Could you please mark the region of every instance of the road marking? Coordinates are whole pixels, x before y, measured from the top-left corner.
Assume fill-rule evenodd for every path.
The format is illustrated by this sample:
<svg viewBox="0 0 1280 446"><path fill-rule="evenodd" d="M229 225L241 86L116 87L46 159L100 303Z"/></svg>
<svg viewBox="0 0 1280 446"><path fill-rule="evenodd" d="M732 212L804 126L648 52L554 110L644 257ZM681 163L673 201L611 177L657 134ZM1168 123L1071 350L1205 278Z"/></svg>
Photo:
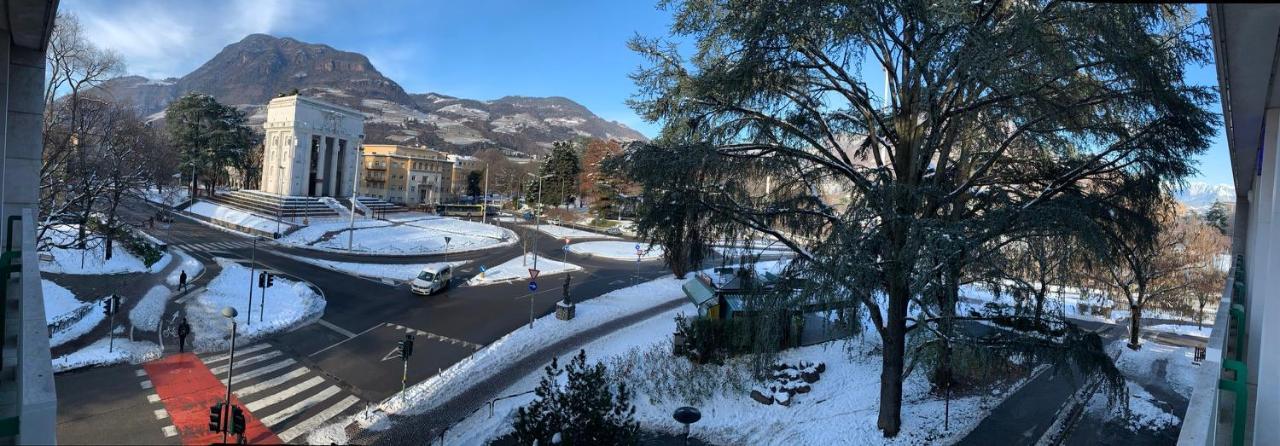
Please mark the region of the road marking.
<svg viewBox="0 0 1280 446"><path fill-rule="evenodd" d="M397 330L404 330L411 333L414 333L432 340L449 343L453 345L460 345L478 351L484 347L481 345L477 344L424 331L402 326L397 324L389 324Z"/></svg>
<svg viewBox="0 0 1280 446"><path fill-rule="evenodd" d="M150 403L157 403L161 402L161 397L160 399L159 395L153 394L151 394L147 396L147 398Z"/></svg>
<svg viewBox="0 0 1280 446"><path fill-rule="evenodd" d="M348 396L347 398L304 421L286 430L278 436L285 442L290 442L303 434L313 430L319 427L324 423L341 413L359 401L356 396Z"/></svg>
<svg viewBox="0 0 1280 446"><path fill-rule="evenodd" d="M140 381L140 386L144 389L150 389L154 386L150 380L145 380L141 382Z"/></svg>
<svg viewBox="0 0 1280 446"><path fill-rule="evenodd" d="M313 406L331 397L339 392L340 388L331 385L323 391L278 412L262 419L262 421L265 425L273 427L286 420L301 413Z"/></svg>
<svg viewBox="0 0 1280 446"><path fill-rule="evenodd" d="M135 370L135 376L140 377L142 377L146 375L146 374L145 370L141 369L137 369L139 370Z"/></svg>
<svg viewBox="0 0 1280 446"><path fill-rule="evenodd" d="M244 398L257 392L277 386L291 380L308 374L310 370L304 367L300 367L284 375L238 390L234 391L234 394L239 397Z"/></svg>
<svg viewBox="0 0 1280 446"><path fill-rule="evenodd" d="M154 415L157 420L168 418L169 415L165 409L159 409L153 411Z"/></svg>
<svg viewBox="0 0 1280 446"><path fill-rule="evenodd" d="M319 319L317 322L321 325L334 331L345 336L349 339L357 336L356 334L335 325L329 322L322 319Z"/></svg>
<svg viewBox="0 0 1280 446"><path fill-rule="evenodd" d="M313 353L309 354L308 357L311 357L317 355L344 343L355 338L353 337L349 337ZM357 337L375 329L384 326L381 324L377 324L357 334L355 337ZM393 324L387 323L386 322L387 327Z"/></svg>
<svg viewBox="0 0 1280 446"><path fill-rule="evenodd" d="M177 436L178 432L175 426L169 425L171 426L164 426L162 429L163 433L166 438L171 437Z"/></svg>
<svg viewBox="0 0 1280 446"><path fill-rule="evenodd" d="M234 375L231 384L234 385L249 379L255 378L262 375L287 367L296 363L297 362L291 358L265 366L246 373ZM228 382L225 379L220 380L225 386Z"/></svg>
<svg viewBox="0 0 1280 446"><path fill-rule="evenodd" d="M317 385L324 383L324 379L316 375L310 379L267 397L250 403L246 407L252 412L256 412L273 405L281 402Z"/></svg>
<svg viewBox="0 0 1280 446"><path fill-rule="evenodd" d="M271 347L270 344L262 343L239 349L238 354L242 355ZM223 353L218 355L205 357L201 356L201 360L207 365L225 360L229 358L229 353Z"/></svg>
<svg viewBox="0 0 1280 446"><path fill-rule="evenodd" d="M399 346L392 348L381 360L382 362L392 359L400 357L399 352Z"/></svg>
<svg viewBox="0 0 1280 446"><path fill-rule="evenodd" d="M274 350L265 354L255 356L245 359L237 364L227 363L229 364L209 369L216 376L224 373L233 365L237 365L243 367L267 360L274 358L281 355L281 353Z"/></svg>

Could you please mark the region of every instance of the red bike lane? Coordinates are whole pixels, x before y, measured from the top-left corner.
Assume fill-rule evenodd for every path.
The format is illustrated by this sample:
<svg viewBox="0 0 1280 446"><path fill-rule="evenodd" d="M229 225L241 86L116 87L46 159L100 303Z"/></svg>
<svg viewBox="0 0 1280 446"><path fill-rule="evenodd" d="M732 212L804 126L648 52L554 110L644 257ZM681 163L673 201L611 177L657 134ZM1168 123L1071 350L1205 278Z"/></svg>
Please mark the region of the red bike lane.
<svg viewBox="0 0 1280 446"><path fill-rule="evenodd" d="M145 364L144 368L181 438L184 445L222 443L222 434L210 432L208 428L210 407L225 400L227 389L196 356L190 353L171 356ZM280 439L248 411L244 410L246 425L245 433L246 441L251 444L283 444ZM243 404L233 396L232 403L244 408ZM235 443L235 438L228 435L228 442Z"/></svg>

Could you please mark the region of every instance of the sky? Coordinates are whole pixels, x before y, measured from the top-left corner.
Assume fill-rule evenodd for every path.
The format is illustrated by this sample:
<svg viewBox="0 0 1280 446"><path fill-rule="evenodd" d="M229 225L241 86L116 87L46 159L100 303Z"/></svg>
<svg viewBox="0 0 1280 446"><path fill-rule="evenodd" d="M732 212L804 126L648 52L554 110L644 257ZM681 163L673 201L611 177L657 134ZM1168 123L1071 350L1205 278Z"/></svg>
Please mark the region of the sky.
<svg viewBox="0 0 1280 446"><path fill-rule="evenodd" d="M213 57L219 50L251 33L264 33L366 54L377 69L411 93L433 92L470 99L489 100L509 95L566 97L582 104L604 119L621 122L651 137L656 135L659 127L640 118L624 103L636 90L628 75L640 67L643 59L625 47L628 40L638 35L649 37L666 36L672 14L657 7L655 0L463 0L387 0L374 2L347 0L241 0L219 1L121 0L62 0L59 11L76 13L93 43L119 52L126 61L128 73L154 78L181 77ZM1211 148L1199 159L1200 174L1191 181L1232 184L1226 141L1220 130ZM1196 84L1216 86L1216 73L1211 66L1187 67L1190 80ZM867 75L870 85L882 84L876 75ZM1218 114L1222 109L1215 102L1209 109Z"/></svg>

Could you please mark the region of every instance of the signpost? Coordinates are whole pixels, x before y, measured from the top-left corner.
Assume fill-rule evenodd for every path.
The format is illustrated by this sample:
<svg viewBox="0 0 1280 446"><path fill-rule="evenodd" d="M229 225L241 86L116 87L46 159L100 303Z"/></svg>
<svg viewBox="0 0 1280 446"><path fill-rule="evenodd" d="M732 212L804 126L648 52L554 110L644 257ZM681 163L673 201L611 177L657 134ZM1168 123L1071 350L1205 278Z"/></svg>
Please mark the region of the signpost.
<svg viewBox="0 0 1280 446"><path fill-rule="evenodd" d="M564 263L568 264L567 263L567 255L569 251L569 244L571 243L571 239L568 237L564 238L565 244L563 247L564 255Z"/></svg>
<svg viewBox="0 0 1280 446"><path fill-rule="evenodd" d="M449 250L449 246L451 241L451 237L447 236L443 238L445 242L445 263L448 264L449 262L448 258Z"/></svg>
<svg viewBox="0 0 1280 446"><path fill-rule="evenodd" d="M637 258L635 280L636 284L640 283L639 282L640 276L640 264L644 252L640 244L636 243L634 247L636 251Z"/></svg>
<svg viewBox="0 0 1280 446"><path fill-rule="evenodd" d="M530 320L529 326L532 330L534 319L534 293L537 289L536 279L540 271L534 268L528 269L530 280L528 287L529 288Z"/></svg>

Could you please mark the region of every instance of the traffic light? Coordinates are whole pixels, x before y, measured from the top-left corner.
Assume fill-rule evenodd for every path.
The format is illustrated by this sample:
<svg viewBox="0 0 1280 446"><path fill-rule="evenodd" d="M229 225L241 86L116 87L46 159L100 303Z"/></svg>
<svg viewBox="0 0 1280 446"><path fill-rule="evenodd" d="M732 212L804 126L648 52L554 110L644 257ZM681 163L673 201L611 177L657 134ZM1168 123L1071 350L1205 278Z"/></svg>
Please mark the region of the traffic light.
<svg viewBox="0 0 1280 446"><path fill-rule="evenodd" d="M258 279L258 287L261 288L265 288L267 279L266 280L267 273L264 271L259 274Z"/></svg>
<svg viewBox="0 0 1280 446"><path fill-rule="evenodd" d="M103 301L103 310L105 315L110 316L114 313L118 311L119 307L119 295L112 295Z"/></svg>
<svg viewBox="0 0 1280 446"><path fill-rule="evenodd" d="M221 432L222 430L223 413L224 409L224 403L218 403L210 407L209 421L208 425L210 432Z"/></svg>
<svg viewBox="0 0 1280 446"><path fill-rule="evenodd" d="M245 418L242 409L238 406L233 405L230 407L231 411L231 417L230 424L228 429L231 434L240 435L244 434L245 430Z"/></svg>
<svg viewBox="0 0 1280 446"><path fill-rule="evenodd" d="M413 350L413 339L412 335L406 335L405 339L398 342L400 353L401 358L407 361L412 354Z"/></svg>
<svg viewBox="0 0 1280 446"><path fill-rule="evenodd" d="M274 274L267 273L267 281L266 286L268 287L272 287L274 283L274 278L275 278Z"/></svg>
<svg viewBox="0 0 1280 446"><path fill-rule="evenodd" d="M112 311L112 303L110 299L107 299L103 301L103 307L104 315L109 316L111 315Z"/></svg>

